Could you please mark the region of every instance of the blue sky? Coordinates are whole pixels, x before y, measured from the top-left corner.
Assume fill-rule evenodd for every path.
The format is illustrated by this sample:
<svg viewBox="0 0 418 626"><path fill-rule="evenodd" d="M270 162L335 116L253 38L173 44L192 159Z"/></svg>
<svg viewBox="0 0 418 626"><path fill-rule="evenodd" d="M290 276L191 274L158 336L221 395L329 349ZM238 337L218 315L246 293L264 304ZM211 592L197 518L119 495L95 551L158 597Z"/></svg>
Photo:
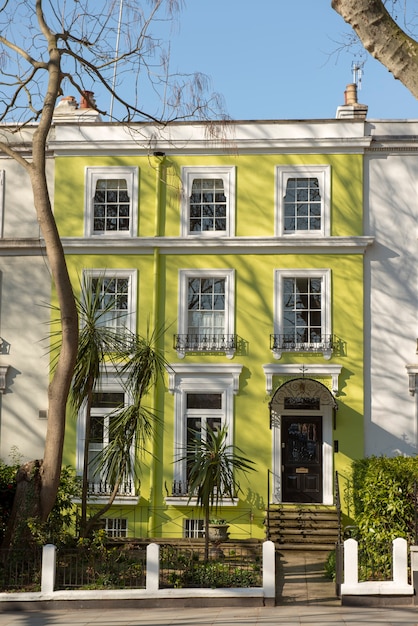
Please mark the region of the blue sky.
<svg viewBox="0 0 418 626"><path fill-rule="evenodd" d="M345 86L352 81L352 62L363 58L344 50L337 53L344 36L350 30L343 20L331 7L331 0L215 0L186 0L178 28L171 40L171 69L186 72L200 71L210 76L213 90L221 93L225 99L227 112L234 119L289 119L334 118L337 106L343 104ZM363 53L365 64L359 102L369 105L368 117L385 119L402 118L418 118L418 103L408 90L379 63L370 56Z"/></svg>

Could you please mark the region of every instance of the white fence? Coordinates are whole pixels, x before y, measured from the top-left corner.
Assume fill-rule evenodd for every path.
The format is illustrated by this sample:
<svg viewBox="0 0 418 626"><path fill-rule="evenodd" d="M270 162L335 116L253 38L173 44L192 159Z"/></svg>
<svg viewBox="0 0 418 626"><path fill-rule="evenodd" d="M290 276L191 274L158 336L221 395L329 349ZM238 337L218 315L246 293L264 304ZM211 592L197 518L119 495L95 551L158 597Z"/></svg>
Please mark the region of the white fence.
<svg viewBox="0 0 418 626"><path fill-rule="evenodd" d="M269 604L274 603L275 595L275 547L272 541L263 542L262 587L246 588L224 588L210 589L206 588L159 589L160 567L160 547L157 543L147 545L146 589L92 590L54 590L56 573L56 546L48 545L43 548L42 563L41 592L13 593L0 593L0 607L2 602L27 602L57 600L92 601L116 599L132 600L174 598L260 598L260 603Z"/></svg>
<svg viewBox="0 0 418 626"><path fill-rule="evenodd" d="M408 583L408 571L407 544L406 540L402 538L398 538L393 541L393 579L390 581L374 581L358 582L358 544L356 540L349 538L344 543L344 582L341 586L341 596L376 596L380 595L401 596L412 596L414 593L414 586ZM412 570L415 566L415 561L412 557ZM410 549L413 555L415 546Z"/></svg>

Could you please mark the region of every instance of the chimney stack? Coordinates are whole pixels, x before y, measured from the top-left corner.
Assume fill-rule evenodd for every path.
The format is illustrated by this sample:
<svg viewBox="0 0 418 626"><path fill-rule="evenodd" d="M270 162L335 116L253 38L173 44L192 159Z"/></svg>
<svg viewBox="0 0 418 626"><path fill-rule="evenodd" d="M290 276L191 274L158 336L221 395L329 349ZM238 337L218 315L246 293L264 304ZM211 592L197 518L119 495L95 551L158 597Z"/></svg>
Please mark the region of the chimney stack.
<svg viewBox="0 0 418 626"><path fill-rule="evenodd" d="M363 104L358 103L357 96L357 83L352 83L347 85L344 94L344 105L337 107L336 119L346 118L344 119L366 119L368 108L368 106Z"/></svg>

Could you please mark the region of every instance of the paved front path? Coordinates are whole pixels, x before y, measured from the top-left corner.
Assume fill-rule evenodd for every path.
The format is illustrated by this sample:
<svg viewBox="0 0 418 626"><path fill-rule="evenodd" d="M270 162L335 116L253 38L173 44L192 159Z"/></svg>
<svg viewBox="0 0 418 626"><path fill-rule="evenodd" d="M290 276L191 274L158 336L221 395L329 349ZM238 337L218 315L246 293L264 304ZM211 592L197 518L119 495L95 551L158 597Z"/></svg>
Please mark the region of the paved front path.
<svg viewBox="0 0 418 626"><path fill-rule="evenodd" d="M4 612L0 614L0 626L325 626L331 625L358 626L390 626L394 625L411 626L418 626L418 610L413 608L398 609L384 608L386 609L314 605L295 604L275 607L241 608L181 609L139 609L59 611L41 611L13 613Z"/></svg>

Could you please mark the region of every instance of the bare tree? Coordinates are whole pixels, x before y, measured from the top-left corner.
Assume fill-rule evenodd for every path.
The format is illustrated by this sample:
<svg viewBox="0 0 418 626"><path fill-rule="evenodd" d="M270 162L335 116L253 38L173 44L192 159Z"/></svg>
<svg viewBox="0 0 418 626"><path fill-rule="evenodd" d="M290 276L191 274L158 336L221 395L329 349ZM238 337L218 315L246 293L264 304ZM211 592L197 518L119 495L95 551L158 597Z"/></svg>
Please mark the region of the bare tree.
<svg viewBox="0 0 418 626"><path fill-rule="evenodd" d="M414 96L418 99L418 42L404 29L400 27L398 23L388 11L383 0L332 0L331 4L333 9L337 11L354 30L367 51L384 65L393 75L397 79L401 81ZM392 3L396 6L396 0Z"/></svg>
<svg viewBox="0 0 418 626"><path fill-rule="evenodd" d="M170 75L168 54L163 44L170 33L169 28L180 8L181 0L124 0L122 13L122 0L0 0L0 121L3 125L0 134L0 151L14 159L28 172L33 192L34 204L59 302L62 330L62 345L48 392L48 422L43 462L33 464L23 473L27 477L37 468L39 491L35 509L42 521L47 518L54 504L60 476L67 400L77 353L78 331L77 309L60 239L53 215L46 175L46 155L49 134L58 97L70 88L80 94L100 91L113 99L124 121L147 121L167 123L175 119L209 118L220 113L218 97L205 97L207 85L202 75L182 76ZM160 38L152 30L158 26L163 34ZM25 135L25 153L19 138ZM103 116L108 113L104 110L98 110Z"/></svg>

